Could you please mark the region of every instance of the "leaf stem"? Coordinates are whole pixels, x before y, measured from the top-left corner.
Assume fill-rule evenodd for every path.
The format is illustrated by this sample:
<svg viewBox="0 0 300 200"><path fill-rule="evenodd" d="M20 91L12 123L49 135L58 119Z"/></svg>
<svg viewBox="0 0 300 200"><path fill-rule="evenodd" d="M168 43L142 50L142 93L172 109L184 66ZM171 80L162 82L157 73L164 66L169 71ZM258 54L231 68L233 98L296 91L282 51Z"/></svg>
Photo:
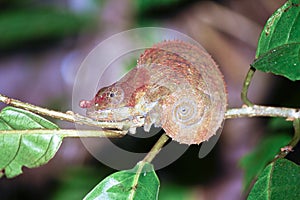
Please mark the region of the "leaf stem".
<svg viewBox="0 0 300 200"><path fill-rule="evenodd" d="M253 106L254 104L249 100L247 96L249 87L254 74L256 70L255 68L251 66L247 74L243 84L243 88L241 94L242 101L248 106Z"/></svg>
<svg viewBox="0 0 300 200"><path fill-rule="evenodd" d="M123 137L126 133L126 131L108 130L85 130L65 129L32 129L30 130L0 130L0 135L3 134L20 134L24 135L29 134L34 134L53 135L57 135L63 137L99 137L118 138Z"/></svg>

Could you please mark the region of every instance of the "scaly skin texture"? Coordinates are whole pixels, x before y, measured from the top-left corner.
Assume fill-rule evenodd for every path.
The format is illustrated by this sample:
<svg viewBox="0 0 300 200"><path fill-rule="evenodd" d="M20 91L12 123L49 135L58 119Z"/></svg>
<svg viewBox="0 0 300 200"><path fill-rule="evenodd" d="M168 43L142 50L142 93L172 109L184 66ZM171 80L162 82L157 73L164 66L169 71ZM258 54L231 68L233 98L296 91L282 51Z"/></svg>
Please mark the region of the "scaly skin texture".
<svg viewBox="0 0 300 200"><path fill-rule="evenodd" d="M145 131L149 131L152 124L158 127L162 127L168 136L181 143L188 144L198 144L209 139L212 136L220 129L223 121L227 103L227 98L225 86L222 75L217 66L208 53L200 47L181 41L165 41L155 45L144 52L140 57L136 67L115 83L99 90L94 99L90 101L82 101L79 105L83 108L87 108L87 115L90 117L100 121L112 121L132 120L139 116L145 117L145 122L144 127Z"/></svg>

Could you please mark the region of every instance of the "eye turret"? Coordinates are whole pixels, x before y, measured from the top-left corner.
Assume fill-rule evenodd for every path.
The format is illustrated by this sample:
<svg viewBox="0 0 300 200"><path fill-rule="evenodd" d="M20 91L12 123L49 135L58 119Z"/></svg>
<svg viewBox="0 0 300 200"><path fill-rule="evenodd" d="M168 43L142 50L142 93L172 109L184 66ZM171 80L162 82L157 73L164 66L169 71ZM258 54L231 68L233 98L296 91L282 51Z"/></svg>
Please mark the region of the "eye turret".
<svg viewBox="0 0 300 200"><path fill-rule="evenodd" d="M124 92L122 88L117 86L108 86L110 87L105 87L99 90L96 96L94 101L95 103L96 110L106 109L109 108L113 108L117 107L123 102L124 96Z"/></svg>

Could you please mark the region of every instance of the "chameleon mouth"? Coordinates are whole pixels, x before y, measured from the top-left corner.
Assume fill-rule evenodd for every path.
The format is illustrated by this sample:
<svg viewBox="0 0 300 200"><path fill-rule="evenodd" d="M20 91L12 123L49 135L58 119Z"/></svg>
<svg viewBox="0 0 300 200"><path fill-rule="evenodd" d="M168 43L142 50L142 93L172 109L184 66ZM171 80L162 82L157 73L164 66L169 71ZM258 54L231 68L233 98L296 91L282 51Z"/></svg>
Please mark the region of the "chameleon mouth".
<svg viewBox="0 0 300 200"><path fill-rule="evenodd" d="M94 102L94 100L88 101L90 100L81 100L79 104L80 107L83 108L91 108L93 106Z"/></svg>
<svg viewBox="0 0 300 200"><path fill-rule="evenodd" d="M117 120L113 120L113 115L111 111L109 110L96 110L92 107L88 108L87 107L86 115L91 118L98 121L115 121Z"/></svg>
<svg viewBox="0 0 300 200"><path fill-rule="evenodd" d="M96 109L92 106L90 107L88 107L86 112L87 116L93 119L98 121L113 122L122 122L127 120L131 121L133 119L132 114L132 109L128 107L115 108L111 109L95 110Z"/></svg>
<svg viewBox="0 0 300 200"><path fill-rule="evenodd" d="M95 120L100 121L111 121L112 116L109 110L96 110L95 107L95 103L94 99L92 100L81 100L79 104L80 107L87 110L86 111L87 116Z"/></svg>
<svg viewBox="0 0 300 200"><path fill-rule="evenodd" d="M86 114L88 117L93 119L97 121L114 122L120 122L128 120L132 120L135 115L134 113L134 109L132 107L128 107L124 106L125 107L111 108L103 109L99 110L97 106L95 104L95 100L93 99L91 100L84 100L80 101L79 106L84 109L86 109Z"/></svg>

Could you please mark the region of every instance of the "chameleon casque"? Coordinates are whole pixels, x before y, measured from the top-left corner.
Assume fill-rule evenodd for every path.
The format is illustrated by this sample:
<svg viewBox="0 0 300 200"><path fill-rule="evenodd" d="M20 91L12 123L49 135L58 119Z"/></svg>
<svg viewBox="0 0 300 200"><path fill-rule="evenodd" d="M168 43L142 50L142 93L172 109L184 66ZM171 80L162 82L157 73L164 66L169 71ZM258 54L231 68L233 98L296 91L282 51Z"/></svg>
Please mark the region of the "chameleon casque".
<svg viewBox="0 0 300 200"><path fill-rule="evenodd" d="M87 115L92 118L99 121L114 121L133 120L137 117L145 117L144 130L148 132L152 124L157 127L161 127L165 130L166 134L179 143L190 144L198 144L209 139L212 136L221 128L227 105L227 94L223 77L218 67L211 57L205 50L198 46L178 40L172 41L163 41L144 51L138 60L137 66L127 73L118 81L109 86L100 89L93 99L89 101L84 100L80 102L80 107L87 108ZM135 132L134 128L130 131Z"/></svg>

